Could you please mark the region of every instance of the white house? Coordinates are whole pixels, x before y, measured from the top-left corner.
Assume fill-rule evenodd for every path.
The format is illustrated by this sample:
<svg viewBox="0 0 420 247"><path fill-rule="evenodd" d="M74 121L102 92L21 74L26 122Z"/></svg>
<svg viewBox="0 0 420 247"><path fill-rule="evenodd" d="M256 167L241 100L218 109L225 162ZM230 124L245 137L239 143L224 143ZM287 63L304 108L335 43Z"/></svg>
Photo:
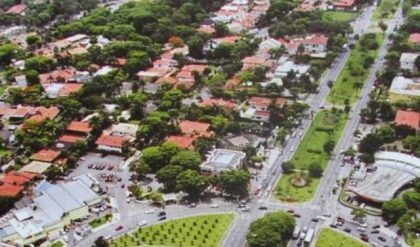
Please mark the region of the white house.
<svg viewBox="0 0 420 247"><path fill-rule="evenodd" d="M400 66L401 70L406 70L412 72L416 71L417 69L415 65L415 62L420 53L402 53L400 59Z"/></svg>
<svg viewBox="0 0 420 247"><path fill-rule="evenodd" d="M307 73L310 67L310 65L302 64L295 64L294 62L290 61L286 61L286 62L280 65L275 69L274 76L276 78L283 78L287 76L287 75L290 71L294 71L295 72L297 77L299 77L304 74Z"/></svg>

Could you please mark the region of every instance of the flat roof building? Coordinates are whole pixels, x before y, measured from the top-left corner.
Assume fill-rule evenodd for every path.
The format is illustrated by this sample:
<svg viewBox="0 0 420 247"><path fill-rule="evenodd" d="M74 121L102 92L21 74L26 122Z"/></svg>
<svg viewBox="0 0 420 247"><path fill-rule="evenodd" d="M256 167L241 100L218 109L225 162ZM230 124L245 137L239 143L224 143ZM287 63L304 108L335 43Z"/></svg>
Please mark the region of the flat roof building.
<svg viewBox="0 0 420 247"><path fill-rule="evenodd" d="M13 218L9 219L0 229L0 241L5 243L14 244L19 246L28 245L40 239L54 236L65 226L70 224L72 220L83 218L89 215L89 207L99 203L101 199L89 186L84 179L79 179L60 184L44 186L45 188L41 190L35 189L38 195L32 198L32 203L25 207L15 210L13 214Z"/></svg>
<svg viewBox="0 0 420 247"><path fill-rule="evenodd" d="M243 167L245 159L246 154L244 152L232 150L224 149L214 149L208 156L206 161L200 165L200 169L203 174L213 174L211 175L219 174L225 171L235 169L239 169Z"/></svg>

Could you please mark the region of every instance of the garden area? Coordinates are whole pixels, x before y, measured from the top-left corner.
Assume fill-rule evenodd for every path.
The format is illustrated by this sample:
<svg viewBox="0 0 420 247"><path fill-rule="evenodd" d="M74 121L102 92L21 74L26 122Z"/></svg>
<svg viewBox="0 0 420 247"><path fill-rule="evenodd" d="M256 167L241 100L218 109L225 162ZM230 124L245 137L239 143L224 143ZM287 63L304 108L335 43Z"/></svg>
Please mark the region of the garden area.
<svg viewBox="0 0 420 247"><path fill-rule="evenodd" d="M322 17L327 20L331 20L341 22L347 22L351 21L356 18L357 12L339 11L326 11L324 12Z"/></svg>
<svg viewBox="0 0 420 247"><path fill-rule="evenodd" d="M284 174L282 176L277 186L276 193L277 198L283 201L303 202L311 199L318 186L320 177L322 176L322 171L326 168L332 152L341 135L346 123L346 116L343 112L336 110L325 110L318 113L315 118L312 125L304 137L290 162L291 169L287 169L282 165Z"/></svg>
<svg viewBox="0 0 420 247"><path fill-rule="evenodd" d="M192 247L215 247L219 246L221 240L226 231L229 227L234 217L232 214L220 214L218 215L211 215L192 217L181 219L173 220L160 224L148 227L140 228L133 232L126 234L119 238L111 241L111 246L118 247L125 247L146 245L165 246Z"/></svg>
<svg viewBox="0 0 420 247"><path fill-rule="evenodd" d="M328 97L328 101L331 103L341 105L352 104L358 99L361 90L369 73L369 68L373 65L378 54L378 51L384 39L384 35L377 33L369 33L361 37L352 51L350 56L347 61L337 80L334 83Z"/></svg>
<svg viewBox="0 0 420 247"><path fill-rule="evenodd" d="M345 235L335 230L328 228L324 228L321 232L316 244L316 247L365 247L369 246L367 245L360 240L356 238L348 236Z"/></svg>
<svg viewBox="0 0 420 247"><path fill-rule="evenodd" d="M379 5L374 11L372 19L376 21L380 20L387 19L391 18L397 9L399 2L398 0L381 0L379 1Z"/></svg>
<svg viewBox="0 0 420 247"><path fill-rule="evenodd" d="M107 214L90 222L89 221L89 225L93 228L96 228L105 224L111 221L113 217L113 215L111 214Z"/></svg>

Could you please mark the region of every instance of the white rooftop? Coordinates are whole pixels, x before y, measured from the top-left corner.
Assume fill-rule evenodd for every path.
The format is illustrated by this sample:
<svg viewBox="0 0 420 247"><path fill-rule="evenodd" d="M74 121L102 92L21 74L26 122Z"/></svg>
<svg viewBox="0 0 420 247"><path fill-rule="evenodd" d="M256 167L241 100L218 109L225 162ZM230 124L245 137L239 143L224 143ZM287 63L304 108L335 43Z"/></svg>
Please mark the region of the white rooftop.
<svg viewBox="0 0 420 247"><path fill-rule="evenodd" d="M406 78L402 76L398 76L393 79L390 89L390 92L393 93L406 95L413 96L420 96L420 81L417 79L414 80L410 78Z"/></svg>

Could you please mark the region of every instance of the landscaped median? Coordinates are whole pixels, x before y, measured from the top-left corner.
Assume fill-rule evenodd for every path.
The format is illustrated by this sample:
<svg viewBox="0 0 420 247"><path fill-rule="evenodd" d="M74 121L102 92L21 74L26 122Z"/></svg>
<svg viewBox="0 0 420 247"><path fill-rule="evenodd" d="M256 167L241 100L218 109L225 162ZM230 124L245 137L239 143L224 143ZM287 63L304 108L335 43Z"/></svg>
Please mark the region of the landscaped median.
<svg viewBox="0 0 420 247"><path fill-rule="evenodd" d="M360 240L357 239L353 237L347 236L345 234L341 233L338 231L328 228L323 228L318 238L316 245L316 247L365 247L369 246L364 243Z"/></svg>
<svg viewBox="0 0 420 247"><path fill-rule="evenodd" d="M111 221L113 217L113 215L111 214L107 214L105 215L91 221L90 223L89 221L89 225L93 228L96 228L105 224Z"/></svg>
<svg viewBox="0 0 420 247"><path fill-rule="evenodd" d="M147 245L160 246L205 247L218 247L222 238L229 227L234 217L232 214L217 214L213 215L206 215L173 220L161 224L140 228L133 232L124 235L110 242L112 247L130 247Z"/></svg>
<svg viewBox="0 0 420 247"><path fill-rule="evenodd" d="M331 156L330 153L339 139L347 121L346 114L339 110L323 110L316 115L311 126L298 147L291 161L295 169L287 174L283 174L276 188L275 194L277 198L283 201L298 202L303 202L311 199L318 186L320 179L316 174L316 166L323 170L325 169Z"/></svg>
<svg viewBox="0 0 420 247"><path fill-rule="evenodd" d="M333 104L341 105L351 104L357 101L360 95L361 90L369 74L370 68L374 63L378 54L380 47L384 40L384 35L379 33L370 33L362 36L356 44L351 54L337 80L333 84L332 88L328 96L328 101Z"/></svg>

